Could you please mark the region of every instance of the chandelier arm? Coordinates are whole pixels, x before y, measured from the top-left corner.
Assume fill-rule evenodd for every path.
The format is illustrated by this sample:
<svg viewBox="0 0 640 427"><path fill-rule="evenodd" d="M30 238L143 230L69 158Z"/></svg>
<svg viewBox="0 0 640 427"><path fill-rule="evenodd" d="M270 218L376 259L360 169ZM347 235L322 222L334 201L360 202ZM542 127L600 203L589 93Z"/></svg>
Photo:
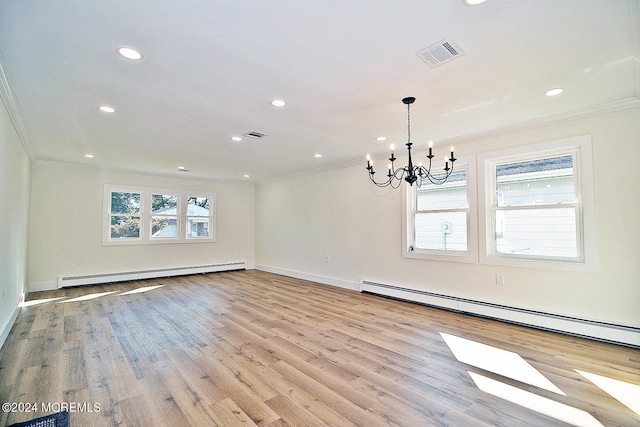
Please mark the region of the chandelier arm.
<svg viewBox="0 0 640 427"><path fill-rule="evenodd" d="M408 173L407 167L396 169L395 168L391 171L391 175L386 175L388 179L382 182L376 181L374 177L375 171L373 171L373 167L369 168L369 175L370 181L378 187L385 187L390 186L395 189L399 188L404 178L405 174L409 174Z"/></svg>
<svg viewBox="0 0 640 427"><path fill-rule="evenodd" d="M444 176L440 178L430 173L430 171L426 171L426 170L422 173L424 173L423 177L429 180L432 184L436 185L440 185L445 183L454 170L453 165L452 165ZM422 182L418 181L418 187L422 186Z"/></svg>

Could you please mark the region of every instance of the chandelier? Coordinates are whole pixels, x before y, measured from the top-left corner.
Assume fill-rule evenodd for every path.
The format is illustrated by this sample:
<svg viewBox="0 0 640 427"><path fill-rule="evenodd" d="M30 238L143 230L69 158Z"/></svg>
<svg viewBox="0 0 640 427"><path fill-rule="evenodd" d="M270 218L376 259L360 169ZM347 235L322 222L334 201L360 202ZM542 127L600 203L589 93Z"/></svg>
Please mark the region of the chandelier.
<svg viewBox="0 0 640 427"><path fill-rule="evenodd" d="M436 185L444 184L453 171L453 166L456 159L454 156L454 148L451 146L449 159L445 157L445 163L444 172L436 173L431 173L432 160L434 156L432 153L432 141L429 142L428 163L428 168L419 163L414 166L411 154L412 145L411 141L410 122L410 105L415 101L415 97L407 97L401 100L407 107L407 112L408 134L406 146L408 151L408 165L404 167L396 169L394 163L397 159L394 154L394 144L391 145L391 155L389 159L388 172L386 176L386 180L381 182L376 181L374 176L375 172L373 167L373 163L369 155L367 155L367 168L370 180L378 187L385 187L390 186L395 189L399 187L403 179L411 185L416 181L418 188L427 180ZM451 161L451 166L448 165Z"/></svg>

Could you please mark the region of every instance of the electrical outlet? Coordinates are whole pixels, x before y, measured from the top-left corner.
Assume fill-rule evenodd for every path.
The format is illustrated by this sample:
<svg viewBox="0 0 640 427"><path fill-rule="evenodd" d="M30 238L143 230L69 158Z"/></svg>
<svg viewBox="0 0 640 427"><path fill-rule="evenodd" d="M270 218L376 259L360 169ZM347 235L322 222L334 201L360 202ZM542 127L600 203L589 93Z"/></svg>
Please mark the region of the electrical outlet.
<svg viewBox="0 0 640 427"><path fill-rule="evenodd" d="M505 285L504 284L504 276L501 274L496 274L495 278L496 284L496 285L501 286Z"/></svg>

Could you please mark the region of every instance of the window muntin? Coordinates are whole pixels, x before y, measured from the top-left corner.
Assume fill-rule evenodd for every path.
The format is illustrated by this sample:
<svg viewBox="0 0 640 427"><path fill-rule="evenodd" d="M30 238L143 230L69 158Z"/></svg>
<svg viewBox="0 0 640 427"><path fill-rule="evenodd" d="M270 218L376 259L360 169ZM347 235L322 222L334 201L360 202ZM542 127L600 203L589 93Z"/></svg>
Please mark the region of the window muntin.
<svg viewBox="0 0 640 427"><path fill-rule="evenodd" d="M441 185L435 185L428 181L423 182L420 188L415 188L415 204L416 208L413 214L414 241L413 250L445 251L459 251L466 252L468 248L468 220L469 204L467 194L467 175L466 170L461 170L452 173L446 183Z"/></svg>
<svg viewBox="0 0 640 427"><path fill-rule="evenodd" d="M152 194L151 199L151 238L174 238L178 237L178 198L176 195L162 194Z"/></svg>
<svg viewBox="0 0 640 427"><path fill-rule="evenodd" d="M492 208L493 239L492 244L494 255L524 259L581 260L582 255L580 237L580 207L575 172L576 152L570 152L552 156L541 155L534 158L520 159L496 163L492 170L495 192Z"/></svg>
<svg viewBox="0 0 640 427"><path fill-rule="evenodd" d="M141 236L140 232L141 216L141 193L110 191L109 216L109 231L110 239L139 239Z"/></svg>

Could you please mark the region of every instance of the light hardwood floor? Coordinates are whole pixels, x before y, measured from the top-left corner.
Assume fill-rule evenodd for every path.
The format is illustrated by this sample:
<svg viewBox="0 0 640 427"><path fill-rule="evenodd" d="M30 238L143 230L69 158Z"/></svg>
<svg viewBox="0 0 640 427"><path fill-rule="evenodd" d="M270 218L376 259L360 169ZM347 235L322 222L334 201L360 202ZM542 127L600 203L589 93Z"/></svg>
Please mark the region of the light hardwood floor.
<svg viewBox="0 0 640 427"><path fill-rule="evenodd" d="M254 426L445 426L536 426L569 425L545 413L559 409L577 412L565 416L574 424L614 426L640 426L640 416L585 377L583 372L616 380L632 388L640 386L640 350L586 340L465 315L257 271L249 270L76 288L30 294L32 305L23 308L0 353L0 402L46 404L69 403L76 412L71 412L71 426ZM482 349L496 357L507 354L496 349L512 352L510 356L542 375L565 394L523 382L517 376L523 368L505 370L511 364L502 362L497 372L480 359ZM44 415L39 413L0 412L0 426ZM458 360L441 335L471 347L466 353L457 348ZM69 301L74 298L111 292L92 299ZM123 294L128 291L162 285L144 292Z"/></svg>

